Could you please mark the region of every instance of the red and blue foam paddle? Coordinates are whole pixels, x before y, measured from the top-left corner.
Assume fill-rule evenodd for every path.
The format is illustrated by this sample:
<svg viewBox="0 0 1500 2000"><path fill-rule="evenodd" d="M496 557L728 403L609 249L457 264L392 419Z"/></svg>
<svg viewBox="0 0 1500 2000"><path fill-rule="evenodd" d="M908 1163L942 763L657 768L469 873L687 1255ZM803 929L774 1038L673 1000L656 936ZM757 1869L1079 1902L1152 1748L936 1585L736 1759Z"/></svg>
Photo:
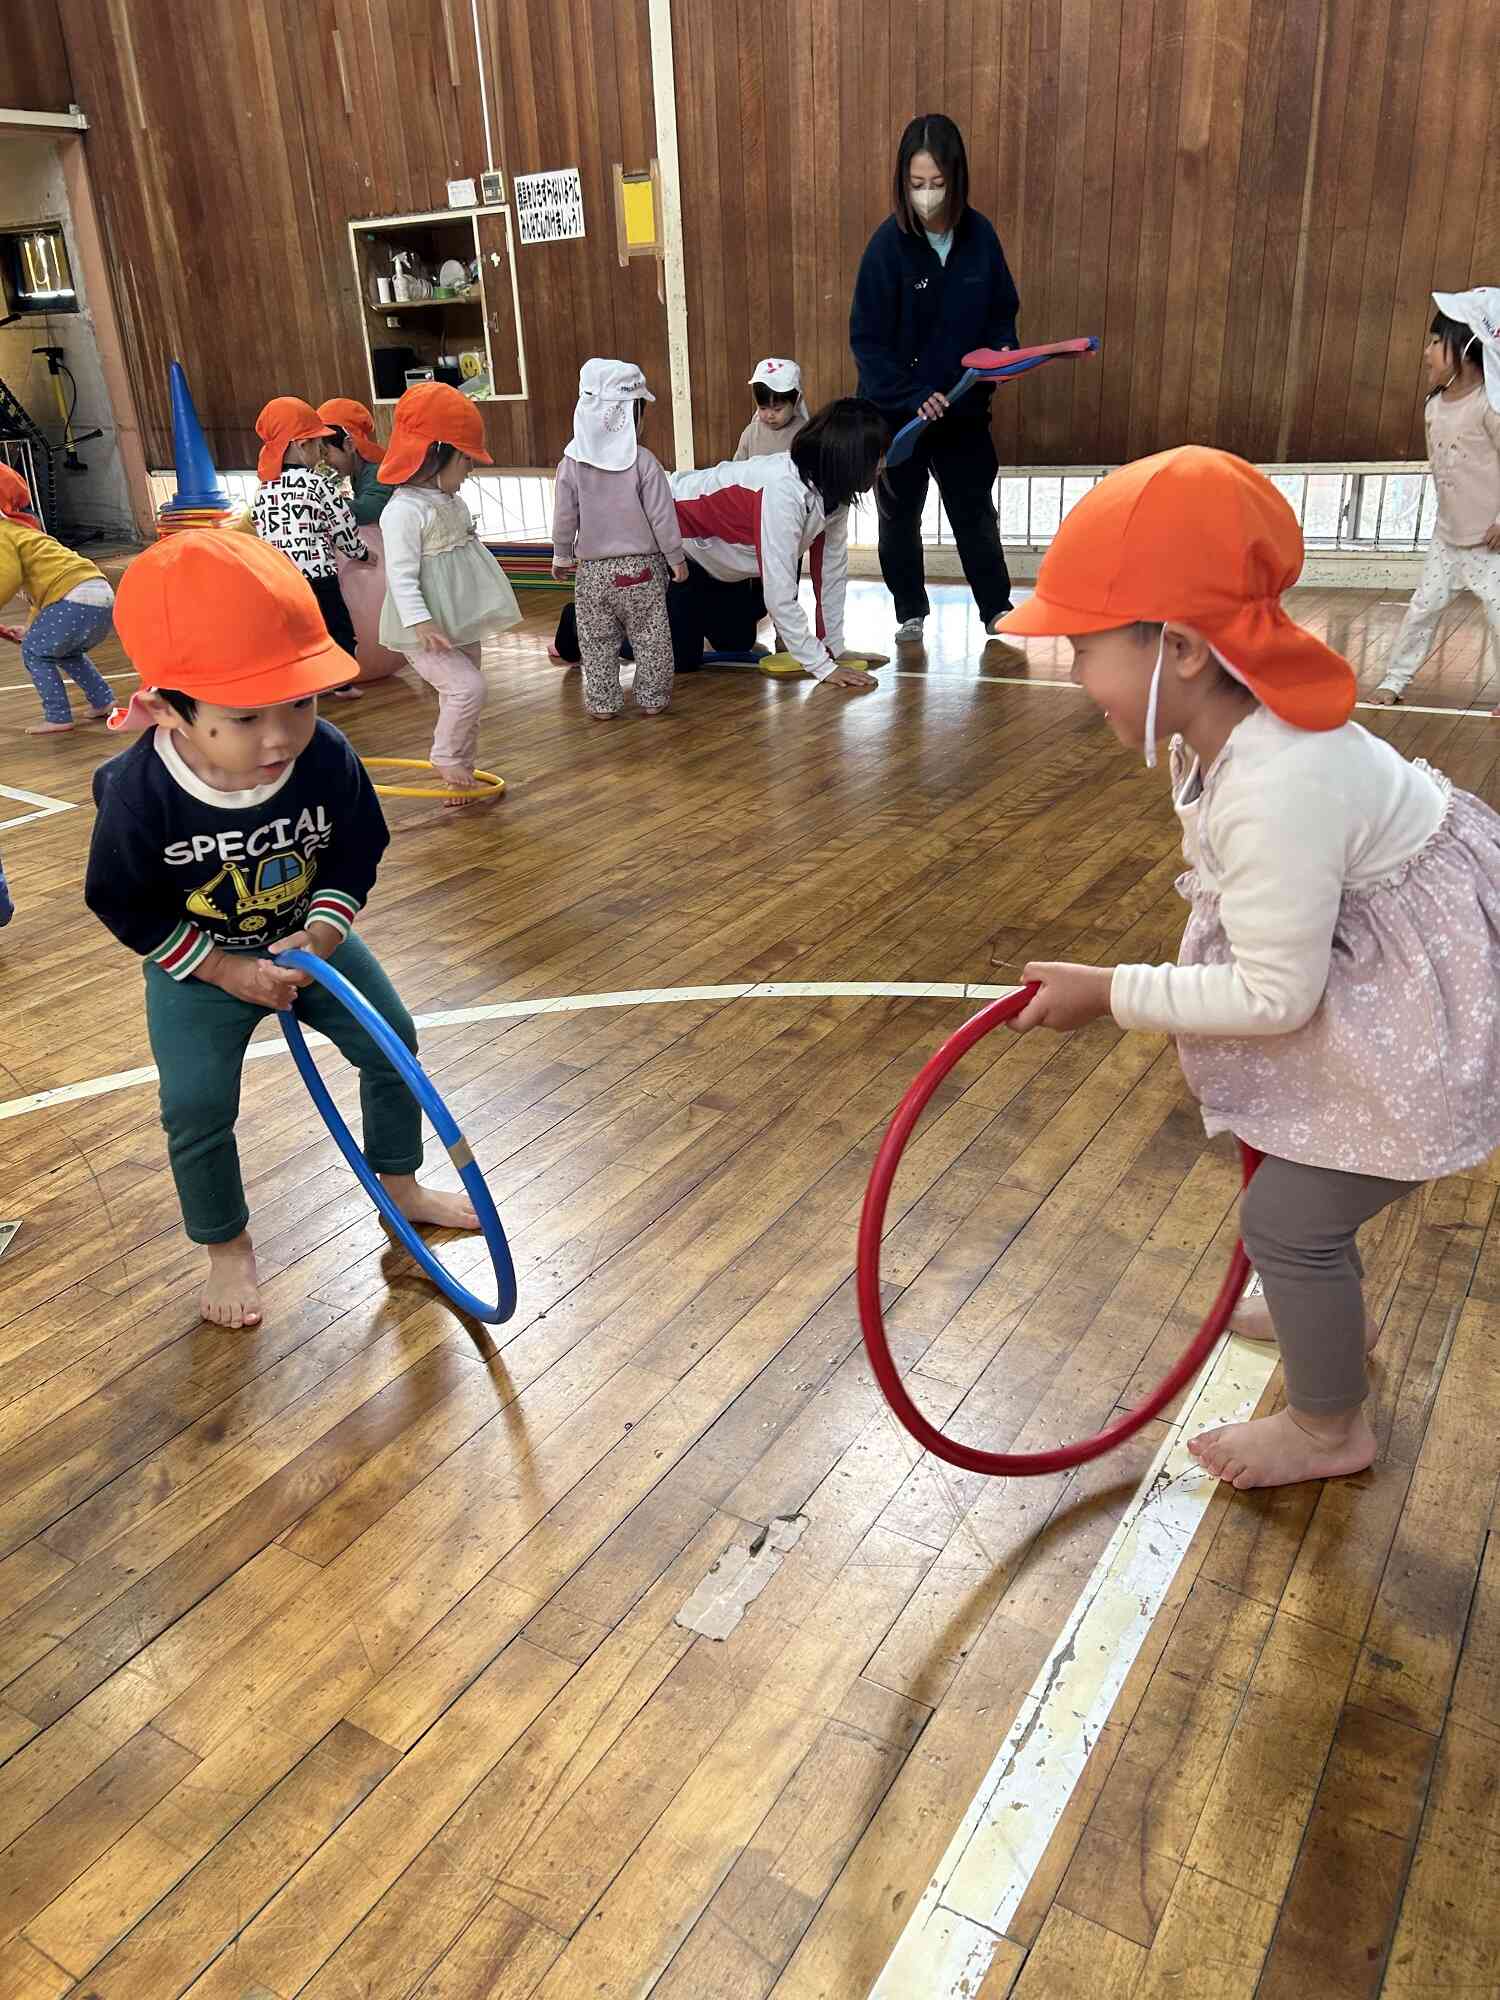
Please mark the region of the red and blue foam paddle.
<svg viewBox="0 0 1500 2000"><path fill-rule="evenodd" d="M1092 335L1068 340L1012 350L976 349L964 355L965 373L946 395L949 404L959 399L977 383L1004 381L1056 360L1074 358L1099 351L1099 340ZM885 455L888 470L907 461L930 420L919 416L912 419L897 432Z"/></svg>

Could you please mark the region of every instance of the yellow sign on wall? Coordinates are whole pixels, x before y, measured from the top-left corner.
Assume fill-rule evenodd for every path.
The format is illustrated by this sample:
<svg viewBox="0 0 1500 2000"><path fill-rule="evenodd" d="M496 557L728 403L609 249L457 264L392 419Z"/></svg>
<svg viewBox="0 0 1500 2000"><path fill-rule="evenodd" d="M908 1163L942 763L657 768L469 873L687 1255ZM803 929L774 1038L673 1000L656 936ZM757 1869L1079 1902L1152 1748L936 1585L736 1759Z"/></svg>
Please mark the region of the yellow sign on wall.
<svg viewBox="0 0 1500 2000"><path fill-rule="evenodd" d="M623 269L633 258L650 257L656 261L657 296L664 298L663 265L662 203L659 164L654 158L648 171L627 174L618 161L613 168L618 262Z"/></svg>
<svg viewBox="0 0 1500 2000"><path fill-rule="evenodd" d="M656 250L658 242L658 228L653 180L649 175L623 177L621 186L626 252L634 254L650 254Z"/></svg>
<svg viewBox="0 0 1500 2000"><path fill-rule="evenodd" d="M623 268L634 257L653 256L660 259L663 249L661 226L661 193L658 163L654 159L647 171L627 173L619 162L615 163L613 170L618 261Z"/></svg>

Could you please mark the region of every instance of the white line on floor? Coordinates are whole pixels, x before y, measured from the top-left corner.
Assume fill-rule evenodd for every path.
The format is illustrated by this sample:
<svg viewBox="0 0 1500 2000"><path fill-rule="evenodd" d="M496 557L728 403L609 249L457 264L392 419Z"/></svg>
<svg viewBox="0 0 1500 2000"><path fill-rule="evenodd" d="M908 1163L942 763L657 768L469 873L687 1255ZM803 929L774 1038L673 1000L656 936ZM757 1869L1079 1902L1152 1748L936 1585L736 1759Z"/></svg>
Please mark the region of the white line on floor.
<svg viewBox="0 0 1500 2000"><path fill-rule="evenodd" d="M0 821L0 830L13 828L56 814L78 809L74 802L61 800L0 783L0 796L30 805L37 809Z"/></svg>
<svg viewBox="0 0 1500 2000"><path fill-rule="evenodd" d="M882 671L882 678L913 678L936 682L954 680L1030 688L1063 690L1082 695L1084 690L1069 680L1044 679L1027 675L1005 676L993 674L962 675L953 673L898 670L892 675ZM1377 712L1490 720L1495 718L1492 710L1484 707L1421 706L1404 701L1391 705L1357 700L1355 709Z"/></svg>
<svg viewBox="0 0 1500 2000"><path fill-rule="evenodd" d="M1066 689L1076 693L1081 691L1070 682L1039 679L1026 676L1012 677L939 668L934 670L900 669L875 669L881 681L899 678L905 678L943 685L960 685L989 684L1047 689Z"/></svg>
<svg viewBox="0 0 1500 2000"><path fill-rule="evenodd" d="M1027 675L1005 675L952 668L915 669L882 667L873 670L881 682L897 679L912 679L936 685L995 685L1083 693L1083 689L1070 680ZM1395 706L1404 714L1444 716L1472 719L1493 719L1491 710L1483 707L1425 707L1403 701ZM1359 700L1356 709L1388 713L1387 705Z"/></svg>
<svg viewBox="0 0 1500 2000"><path fill-rule="evenodd" d="M871 2000L968 2000L976 1992L1023 1897L1216 1487L1186 1452L1186 1436L1206 1424L1242 1419L1252 1412L1276 1365L1275 1349L1228 1341L1212 1356L1190 1391L1183 1411L1146 1473L991 1765L871 1995ZM1011 994L1013 984L827 981L744 984L632 990L491 1003L421 1015L417 1025L430 1028L593 1009L786 998L895 997L981 1002ZM154 1067L142 1066L0 1103L0 1120L148 1084L158 1076ZM275 1034L247 1050L250 1060L286 1056L284 1039Z"/></svg>
<svg viewBox="0 0 1500 2000"><path fill-rule="evenodd" d="M940 669L934 670L877 669L880 680L907 678L938 684L972 685L987 684L1067 691L1077 693L1084 692L1070 681L1026 676L1007 676ZM1402 713L1413 715L1449 716L1471 719L1493 719L1491 710L1485 708L1427 707L1403 702L1397 705ZM0 693L34 691L29 683L0 685ZM1385 712L1385 704L1358 702L1357 709ZM111 681L135 679L133 672L103 675ZM0 827L24 823L18 820L0 823Z"/></svg>
<svg viewBox="0 0 1500 2000"><path fill-rule="evenodd" d="M27 683L7 684L0 685L0 693L11 692L26 692L35 693L34 685L29 679ZM118 681L133 680L137 677L132 669L119 672L102 674L102 678L108 681Z"/></svg>
<svg viewBox="0 0 1500 2000"><path fill-rule="evenodd" d="M1013 985L834 981L805 983L779 982L635 990L509 1001L418 1015L417 1026L423 1029L568 1012L692 1002L720 1003L743 999L854 997L897 997L978 1000L1001 998L1016 990ZM61 1104L99 1097L153 1082L159 1074L154 1066L141 1066L0 1102L0 1122ZM283 1036L276 1034L250 1045L246 1060L284 1057L289 1053ZM310 1044L320 1045L325 1039L314 1033L306 1036Z"/></svg>
<svg viewBox="0 0 1500 2000"><path fill-rule="evenodd" d="M874 1988L869 2000L973 2000L1040 1862L1218 1484L1191 1459L1185 1440L1201 1428L1250 1416L1277 1365L1276 1348L1229 1340L1207 1363L1066 1622Z"/></svg>

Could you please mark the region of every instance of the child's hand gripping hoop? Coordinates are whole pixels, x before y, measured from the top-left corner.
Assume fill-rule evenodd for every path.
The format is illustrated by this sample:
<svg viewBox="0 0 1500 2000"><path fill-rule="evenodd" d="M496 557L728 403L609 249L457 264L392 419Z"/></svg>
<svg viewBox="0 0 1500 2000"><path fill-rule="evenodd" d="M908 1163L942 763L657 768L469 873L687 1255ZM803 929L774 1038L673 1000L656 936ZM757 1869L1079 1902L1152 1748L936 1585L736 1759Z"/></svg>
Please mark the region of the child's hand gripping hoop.
<svg viewBox="0 0 1500 2000"><path fill-rule="evenodd" d="M393 1233L436 1286L465 1314L491 1325L505 1322L515 1313L517 1298L516 1276L506 1238L486 1182L461 1131L420 1064L380 1014L344 976L313 953L296 947L276 955L275 963L307 973L338 999L397 1069L441 1140L475 1209L492 1262L497 1288L497 1302L487 1303L456 1280L443 1267L383 1187L355 1141L315 1065L293 1009L278 1015L292 1054L313 1099L335 1141Z"/></svg>
<svg viewBox="0 0 1500 2000"><path fill-rule="evenodd" d="M474 774L476 783L472 788L465 788L375 784L374 789L380 797L430 798L467 801L497 798L505 792L505 780L495 774L477 769ZM433 767L428 760L396 758L364 758L363 762L367 770L386 768L432 771Z"/></svg>
<svg viewBox="0 0 1500 2000"><path fill-rule="evenodd" d="M977 383L1007 380L1053 361L1077 357L1099 351L1099 340L1091 335L1068 340L1011 350L978 349L964 355L965 373L946 395L949 405L961 398ZM886 468L899 466L910 457L922 432L928 427L929 419L919 416L912 419L897 432L886 454Z"/></svg>
<svg viewBox="0 0 1500 2000"><path fill-rule="evenodd" d="M901 1102L879 1149L867 1188L860 1221L857 1263L857 1298L866 1347L878 1383L898 1420L926 1451L964 1470L987 1474L1033 1476L1068 1470L1113 1450L1151 1421L1192 1378L1225 1332L1251 1269L1242 1244L1237 1242L1219 1294L1195 1338L1163 1381L1129 1412L1099 1434L1052 1450L1022 1453L991 1452L951 1441L925 1418L905 1390L886 1336L880 1297L880 1247L891 1186L910 1135L937 1086L978 1041L992 1029L1019 1016L1038 990L1034 984L986 1006L946 1041L923 1067ZM1241 1145L1246 1185L1260 1163L1261 1155Z"/></svg>

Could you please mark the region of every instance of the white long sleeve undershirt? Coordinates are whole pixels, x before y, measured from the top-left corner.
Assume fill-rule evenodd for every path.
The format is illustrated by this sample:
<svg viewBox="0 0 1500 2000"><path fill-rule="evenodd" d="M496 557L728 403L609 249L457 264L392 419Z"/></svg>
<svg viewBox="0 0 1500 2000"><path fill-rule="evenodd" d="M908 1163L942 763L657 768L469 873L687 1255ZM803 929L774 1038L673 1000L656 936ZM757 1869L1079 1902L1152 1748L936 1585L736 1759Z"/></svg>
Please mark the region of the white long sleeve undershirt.
<svg viewBox="0 0 1500 2000"><path fill-rule="evenodd" d="M1236 728L1205 778L1193 759L1175 793L1187 858L1205 888L1215 893L1232 957L1225 965L1119 965L1111 982L1111 1012L1121 1027L1192 1035L1269 1036L1295 1031L1313 1017L1326 986L1341 902L1346 890L1371 887L1397 873L1429 841L1445 816L1447 793L1436 778L1354 723L1329 732L1299 731L1259 707ZM1174 744L1174 776L1182 769L1181 747Z"/></svg>

